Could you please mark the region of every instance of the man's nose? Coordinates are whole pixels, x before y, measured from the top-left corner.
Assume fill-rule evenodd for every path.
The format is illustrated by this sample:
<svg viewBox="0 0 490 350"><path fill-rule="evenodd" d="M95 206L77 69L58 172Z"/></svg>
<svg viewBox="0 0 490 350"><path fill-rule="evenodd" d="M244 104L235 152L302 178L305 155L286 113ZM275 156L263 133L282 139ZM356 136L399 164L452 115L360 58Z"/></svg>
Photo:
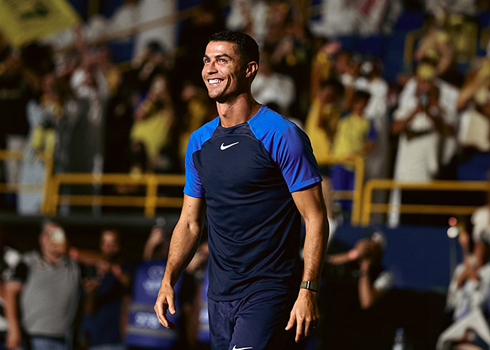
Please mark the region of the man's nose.
<svg viewBox="0 0 490 350"><path fill-rule="evenodd" d="M218 70L216 70L216 65L214 61L213 61L211 62L210 62L205 66L206 72L210 74L210 73L214 73Z"/></svg>

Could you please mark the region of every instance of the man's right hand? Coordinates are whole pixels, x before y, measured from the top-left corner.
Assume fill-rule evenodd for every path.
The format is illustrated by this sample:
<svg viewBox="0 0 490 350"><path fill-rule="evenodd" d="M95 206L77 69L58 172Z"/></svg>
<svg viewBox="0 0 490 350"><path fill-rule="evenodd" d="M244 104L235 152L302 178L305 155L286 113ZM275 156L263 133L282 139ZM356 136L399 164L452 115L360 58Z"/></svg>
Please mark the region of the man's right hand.
<svg viewBox="0 0 490 350"><path fill-rule="evenodd" d="M169 329L175 329L176 325L167 319L167 309L172 315L176 315L175 302L175 293L173 288L168 284L162 283L158 295L154 308L155 311L160 324Z"/></svg>
<svg viewBox="0 0 490 350"><path fill-rule="evenodd" d="M9 325L9 328L7 332L5 344L7 349L10 350L15 350L20 349L21 345L21 332L19 328L14 326Z"/></svg>

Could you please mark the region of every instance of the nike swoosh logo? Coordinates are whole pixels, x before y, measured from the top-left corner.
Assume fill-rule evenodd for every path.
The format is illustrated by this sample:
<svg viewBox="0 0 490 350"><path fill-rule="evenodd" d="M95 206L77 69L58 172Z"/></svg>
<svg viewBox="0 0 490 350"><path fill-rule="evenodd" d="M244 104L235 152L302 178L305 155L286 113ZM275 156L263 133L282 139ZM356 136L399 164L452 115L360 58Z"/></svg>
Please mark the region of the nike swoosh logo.
<svg viewBox="0 0 490 350"><path fill-rule="evenodd" d="M225 146L223 142L220 147L220 148L222 151L227 149L239 143L240 142L236 142ZM235 350L239 350L241 349L237 349Z"/></svg>
<svg viewBox="0 0 490 350"><path fill-rule="evenodd" d="M242 350L251 349L254 347L246 347L240 348L236 348L236 345L235 345L232 350Z"/></svg>

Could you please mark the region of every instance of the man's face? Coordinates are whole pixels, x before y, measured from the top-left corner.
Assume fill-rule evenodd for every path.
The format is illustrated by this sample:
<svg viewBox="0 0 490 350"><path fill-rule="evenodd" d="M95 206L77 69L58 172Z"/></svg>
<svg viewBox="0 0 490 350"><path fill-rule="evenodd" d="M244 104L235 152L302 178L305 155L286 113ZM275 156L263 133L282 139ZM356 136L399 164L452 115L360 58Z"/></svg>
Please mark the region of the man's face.
<svg viewBox="0 0 490 350"><path fill-rule="evenodd" d="M67 247L67 242L65 234L63 229L57 225L49 223L45 226L40 238L40 242L43 253L53 257L59 258L66 255Z"/></svg>
<svg viewBox="0 0 490 350"><path fill-rule="evenodd" d="M119 251L119 245L117 233L110 231L104 231L101 236L101 239L100 246L102 254L107 258L111 258L116 255Z"/></svg>
<svg viewBox="0 0 490 350"><path fill-rule="evenodd" d="M424 94L428 94L430 90L431 90L433 86L433 82L431 80L423 79L418 79L417 81L417 85L416 94L419 95Z"/></svg>
<svg viewBox="0 0 490 350"><path fill-rule="evenodd" d="M235 52L236 44L224 41L211 41L206 48L206 52L203 59L204 65L202 72L202 76L208 91L209 97L221 103L225 102L241 93L244 89L246 81L246 73L244 68L241 63L240 56Z"/></svg>

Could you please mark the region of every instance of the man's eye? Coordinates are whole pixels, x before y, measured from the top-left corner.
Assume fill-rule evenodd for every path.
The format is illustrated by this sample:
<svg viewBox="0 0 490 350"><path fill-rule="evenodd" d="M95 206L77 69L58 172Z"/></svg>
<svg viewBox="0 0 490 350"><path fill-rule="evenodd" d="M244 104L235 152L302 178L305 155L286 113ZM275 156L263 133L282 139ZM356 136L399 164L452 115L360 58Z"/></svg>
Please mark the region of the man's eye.
<svg viewBox="0 0 490 350"><path fill-rule="evenodd" d="M225 63L228 62L224 59L219 59L219 62L221 63Z"/></svg>

